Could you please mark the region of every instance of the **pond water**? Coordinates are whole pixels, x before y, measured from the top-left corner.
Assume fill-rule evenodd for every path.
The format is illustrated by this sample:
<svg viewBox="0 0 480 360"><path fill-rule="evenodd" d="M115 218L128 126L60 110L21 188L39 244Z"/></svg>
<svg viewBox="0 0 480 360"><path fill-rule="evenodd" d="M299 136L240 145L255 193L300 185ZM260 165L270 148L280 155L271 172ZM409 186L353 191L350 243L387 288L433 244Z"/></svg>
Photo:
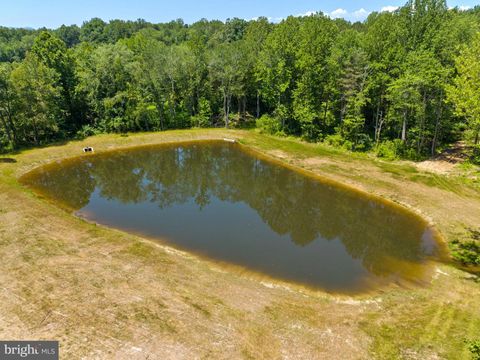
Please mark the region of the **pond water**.
<svg viewBox="0 0 480 360"><path fill-rule="evenodd" d="M419 217L400 208L332 183L320 181L316 178L265 159L237 144L218 142L198 142L142 147L86 156L47 165L28 174L21 180L43 195L75 211L77 215L108 226L144 235L211 259L240 266L256 273L333 292L358 293L394 283L402 284L423 283L429 279L432 259L438 256L440 249L435 231Z"/></svg>

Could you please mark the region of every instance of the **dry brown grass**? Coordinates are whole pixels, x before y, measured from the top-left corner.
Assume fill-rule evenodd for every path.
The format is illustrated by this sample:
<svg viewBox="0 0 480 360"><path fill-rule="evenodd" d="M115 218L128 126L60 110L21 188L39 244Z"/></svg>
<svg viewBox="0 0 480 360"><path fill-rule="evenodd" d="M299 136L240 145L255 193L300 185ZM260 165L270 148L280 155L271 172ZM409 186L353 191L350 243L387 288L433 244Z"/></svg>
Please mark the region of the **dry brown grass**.
<svg viewBox="0 0 480 360"><path fill-rule="evenodd" d="M447 264L437 266L438 270L429 287L413 289L395 288L373 294L350 298L291 288L217 265L136 236L96 226L74 217L19 185L17 178L38 165L68 157L80 155L82 146L93 146L97 152L119 147L182 140L236 137L247 145L265 153L271 152L286 161L410 206L434 221L448 240L467 227L480 225L480 198L478 189L441 177L435 186L414 176L430 178L428 174L412 172L403 164L381 164L365 157L357 157L294 141L266 137L250 132L218 130L194 130L133 135L126 137L107 135L62 145L26 151L7 157L16 160L0 163L0 256L2 268L0 275L0 337L11 339L60 339L62 358L113 359L237 359L314 359L419 358L469 358L464 339L480 337L480 284L467 274Z"/></svg>

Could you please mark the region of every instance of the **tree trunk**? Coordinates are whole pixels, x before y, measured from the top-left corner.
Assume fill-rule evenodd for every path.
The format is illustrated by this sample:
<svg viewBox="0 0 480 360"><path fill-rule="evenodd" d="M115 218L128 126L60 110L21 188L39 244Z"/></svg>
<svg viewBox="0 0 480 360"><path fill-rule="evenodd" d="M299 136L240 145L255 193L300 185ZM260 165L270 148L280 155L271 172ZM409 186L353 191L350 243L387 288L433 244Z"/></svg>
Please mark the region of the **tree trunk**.
<svg viewBox="0 0 480 360"><path fill-rule="evenodd" d="M404 143L406 142L406 138L407 124L407 110L405 110L404 113L402 128L402 132L401 139Z"/></svg>
<svg viewBox="0 0 480 360"><path fill-rule="evenodd" d="M154 98L155 104L160 121L160 128L162 132L164 130L164 126L163 111L162 100L161 95L160 97L156 91L154 94Z"/></svg>
<svg viewBox="0 0 480 360"><path fill-rule="evenodd" d="M419 138L417 142L417 154L420 154L423 147L424 141L424 131L426 120L426 106L427 108L426 101L426 93L424 90L423 95L423 114L420 126L420 131Z"/></svg>
<svg viewBox="0 0 480 360"><path fill-rule="evenodd" d="M18 137L17 130L15 124L13 120L13 113L11 104L11 100L10 96L8 96L6 106L6 121L4 117L5 126L7 127L7 124L11 133L12 139L12 144L13 148L16 148L18 141Z"/></svg>
<svg viewBox="0 0 480 360"><path fill-rule="evenodd" d="M174 121L175 121L175 125L178 127L176 116L175 94L175 86L174 81L172 77L170 77L171 81L171 90L172 92L170 98L170 109L171 115Z"/></svg>
<svg viewBox="0 0 480 360"><path fill-rule="evenodd" d="M231 94L230 94L228 95L227 96L227 105L226 122L226 127L229 128L229 118L231 103Z"/></svg>
<svg viewBox="0 0 480 360"><path fill-rule="evenodd" d="M160 126L162 131L165 130L164 120L163 115L161 111L159 111L160 122Z"/></svg>
<svg viewBox="0 0 480 360"><path fill-rule="evenodd" d="M229 128L229 115L230 109L231 95L228 94L226 90L225 89L223 93L224 95L224 105L225 123L225 127L228 128Z"/></svg>
<svg viewBox="0 0 480 360"><path fill-rule="evenodd" d="M225 90L223 93L223 105L224 117L225 127L228 128L228 123L227 106L227 96Z"/></svg>
<svg viewBox="0 0 480 360"><path fill-rule="evenodd" d="M246 97L244 94L242 97L242 107L243 105L242 114L242 119L246 120L246 105L247 105L246 103L247 99L246 101Z"/></svg>
<svg viewBox="0 0 480 360"><path fill-rule="evenodd" d="M13 139L13 147L16 148L18 143L18 137L17 130L13 121L11 113L10 113L7 119L10 125L10 129L12 133Z"/></svg>
<svg viewBox="0 0 480 360"><path fill-rule="evenodd" d="M261 91L257 90L256 108L256 118L259 119L260 115L260 92Z"/></svg>
<svg viewBox="0 0 480 360"><path fill-rule="evenodd" d="M36 121L32 121L33 128L34 132L34 141L35 145L39 145L38 136L38 132L36 124Z"/></svg>
<svg viewBox="0 0 480 360"><path fill-rule="evenodd" d="M437 112L436 121L433 139L432 140L431 154L432 158L435 154L437 145L438 134L440 127L440 123L442 115L443 110L442 101L443 97L443 93L442 93L439 98L439 103L437 108Z"/></svg>
<svg viewBox="0 0 480 360"><path fill-rule="evenodd" d="M439 118L437 117L434 133L433 140L432 138L431 156L434 157L435 155L437 145L437 141L439 126Z"/></svg>
<svg viewBox="0 0 480 360"><path fill-rule="evenodd" d="M196 104L195 109L195 114L196 116L199 112L199 110L200 98L199 88L197 85L196 90L196 97L195 106Z"/></svg>
<svg viewBox="0 0 480 360"><path fill-rule="evenodd" d="M347 103L345 99L345 95L342 95L341 102L340 117L340 124L343 124L344 117L346 112Z"/></svg>
<svg viewBox="0 0 480 360"><path fill-rule="evenodd" d="M378 116L379 117L378 121L378 124L376 130L375 137L376 145L378 145L380 141L381 133L383 125L385 120L383 116L383 112L381 110Z"/></svg>
<svg viewBox="0 0 480 360"><path fill-rule="evenodd" d="M7 137L10 143L13 145L13 139L11 133L11 132L8 125L3 116L0 116L1 121L5 129L5 133L7 134Z"/></svg>
<svg viewBox="0 0 480 360"><path fill-rule="evenodd" d="M284 116L282 116L281 121L281 125L282 131L284 130L285 126L285 120ZM278 103L277 107L278 109L281 105L281 94L279 94L278 99Z"/></svg>
<svg viewBox="0 0 480 360"><path fill-rule="evenodd" d="M240 122L241 118L241 98L239 95L238 100L238 119Z"/></svg>
<svg viewBox="0 0 480 360"><path fill-rule="evenodd" d="M383 121L383 112L380 111L381 105L382 103L383 93L381 93L378 100L375 118L375 141L378 146L378 143L380 138L380 134Z"/></svg>
<svg viewBox="0 0 480 360"><path fill-rule="evenodd" d="M323 121L324 126L326 123L327 116L328 110L329 100L327 95L327 98L325 104L324 116Z"/></svg>

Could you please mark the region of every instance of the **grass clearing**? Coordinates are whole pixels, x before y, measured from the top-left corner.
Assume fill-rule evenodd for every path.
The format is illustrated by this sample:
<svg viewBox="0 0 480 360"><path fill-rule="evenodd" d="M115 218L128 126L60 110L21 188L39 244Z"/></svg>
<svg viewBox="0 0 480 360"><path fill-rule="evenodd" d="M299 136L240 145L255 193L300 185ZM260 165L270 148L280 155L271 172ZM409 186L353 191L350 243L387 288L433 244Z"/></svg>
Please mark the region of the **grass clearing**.
<svg viewBox="0 0 480 360"><path fill-rule="evenodd" d="M21 151L7 157L16 160L0 163L0 256L3 262L0 277L0 337L14 339L59 339L63 356L71 358L142 359L148 358L268 358L417 359L439 358L454 359L471 359L466 340L480 339L480 284L475 277L449 264L439 264L430 285L424 288L395 287L375 293L348 297L278 286L267 286L253 276L228 269L130 234L104 228L76 218L21 186L17 179L23 174L40 165L81 154L82 146L93 146L97 153L121 147L188 140L238 138L244 145L291 164L407 206L436 224L447 241L466 239L480 227L480 190L460 177L426 174L407 162L382 162L362 154L351 154L325 146L266 136L250 131L229 131L220 129L177 131L120 136L105 135L48 147Z"/></svg>

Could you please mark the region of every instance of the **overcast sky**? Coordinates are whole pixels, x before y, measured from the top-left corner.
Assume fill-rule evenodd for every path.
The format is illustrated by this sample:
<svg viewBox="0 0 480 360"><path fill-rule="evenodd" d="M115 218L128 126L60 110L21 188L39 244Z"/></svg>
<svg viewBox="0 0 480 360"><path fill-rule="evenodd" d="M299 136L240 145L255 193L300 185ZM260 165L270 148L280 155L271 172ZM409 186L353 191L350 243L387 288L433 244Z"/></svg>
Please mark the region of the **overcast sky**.
<svg viewBox="0 0 480 360"><path fill-rule="evenodd" d="M289 15L298 15L321 11L333 17L342 17L352 21L363 20L373 11L390 11L403 4L407 1L389 0L355 1L351 0L326 0L322 1L308 0L191 0L86 0L77 1L56 0L0 0L0 26L17 27L42 27L55 28L63 24L80 24L94 17L99 17L105 20L115 19L134 20L140 18L157 23L182 18L187 23L192 23L202 18L224 20L228 18L237 17L249 20L264 15L274 21L278 21ZM451 7L459 6L464 9L478 5L480 0L450 0L447 4Z"/></svg>

